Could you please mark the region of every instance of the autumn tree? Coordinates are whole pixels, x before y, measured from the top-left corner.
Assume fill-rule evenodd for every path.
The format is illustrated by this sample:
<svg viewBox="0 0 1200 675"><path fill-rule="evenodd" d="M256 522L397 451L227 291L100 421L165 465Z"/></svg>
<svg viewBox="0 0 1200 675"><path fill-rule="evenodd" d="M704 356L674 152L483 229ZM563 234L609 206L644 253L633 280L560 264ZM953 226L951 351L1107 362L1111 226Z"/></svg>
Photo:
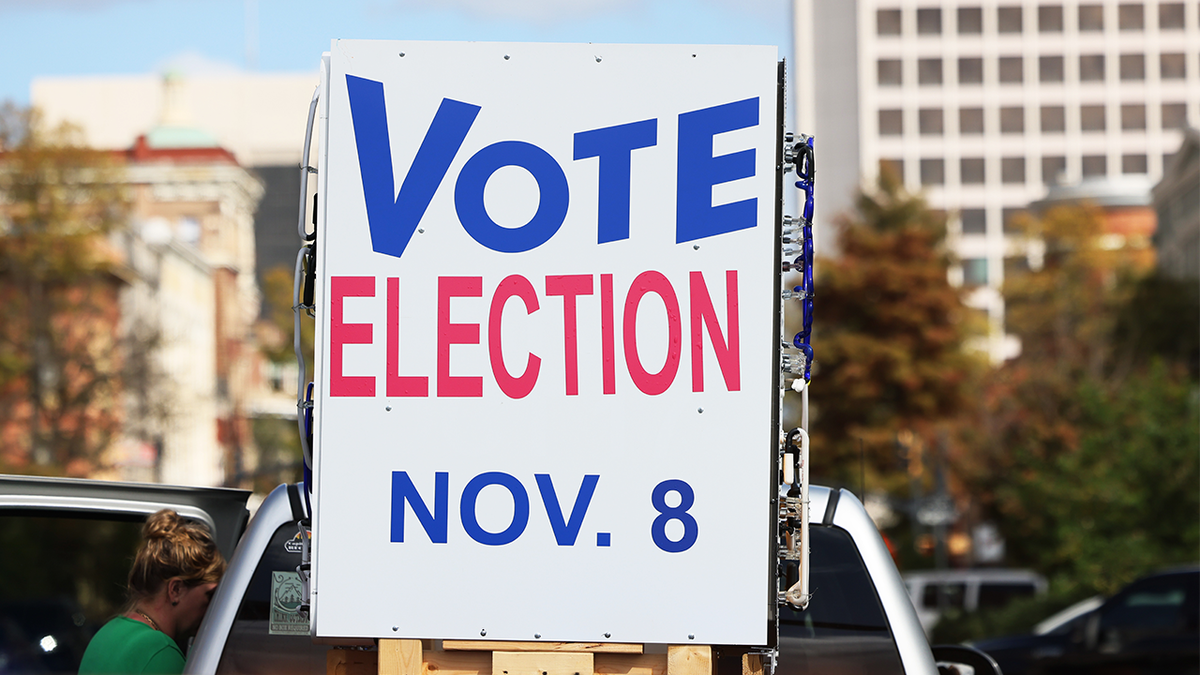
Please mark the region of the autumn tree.
<svg viewBox="0 0 1200 675"><path fill-rule="evenodd" d="M1130 299L1138 273L1135 257L1130 252L1101 245L1105 217L1098 208L1087 206L1057 206L1039 218L1026 217L1016 225L1026 238L1039 242L1044 247L1039 268L1035 273L1014 275L1004 287L1007 329L1020 338L1025 362L1037 362L1052 369L1049 376L1079 376L1104 377L1114 364L1114 332L1119 311Z"/></svg>
<svg viewBox="0 0 1200 675"><path fill-rule="evenodd" d="M1006 537L1009 563L1034 567L1049 575L1054 583L1080 594L1110 592L1139 575L1166 564L1193 561L1200 544L1200 452L1200 410L1187 356L1199 329L1200 306L1172 308L1179 299L1157 297L1149 291L1160 286L1136 266L1130 252L1103 246L1103 212L1089 207L1059 207L1023 224L1027 234L1046 246L1041 267L1007 280L1003 290L1008 307L1008 330L1022 340L1022 355L992 373L982 391L974 454L958 468ZM1138 318L1150 316L1167 326L1190 327L1192 336L1154 335Z"/></svg>
<svg viewBox="0 0 1200 675"><path fill-rule="evenodd" d="M284 372L288 372L291 365L297 362L294 348L295 316L293 309L294 269L283 266L274 266L263 275L263 299L266 310L263 323L267 328L259 344L267 358ZM258 418L252 423L255 442L263 457L260 468L254 478L256 489L268 490L281 481L293 482L302 478L303 460L297 424L292 419ZM309 370L308 377L311 381L314 361L315 321L305 315L300 322L300 340L301 352ZM296 382L283 382L284 391L288 390Z"/></svg>
<svg viewBox="0 0 1200 675"><path fill-rule="evenodd" d="M125 221L127 210L116 165L107 154L87 148L72 127L45 128L35 111L5 105L0 111L0 437L4 442L0 458L10 469L25 468L31 459L36 471L82 473L93 467L123 426L123 379L129 368L145 368L145 343L131 344L119 329L120 268L106 235Z"/></svg>
<svg viewBox="0 0 1200 675"><path fill-rule="evenodd" d="M920 196L907 193L894 173L883 171L873 189L859 192L854 212L838 220L838 258L818 260L813 344L817 370L811 391L814 479L855 486L859 482L861 450L872 485L898 491L908 483L896 457L897 438L911 435L929 447L970 407L971 389L983 364L963 347L970 331L961 291L947 280L952 261L944 246L945 217L931 210Z"/></svg>
<svg viewBox="0 0 1200 675"><path fill-rule="evenodd" d="M264 339L262 346L264 353L273 363L293 363L296 359L294 348L294 322L295 314L293 308L294 280L294 269L279 265L267 270L263 277L263 299L266 310L265 320L272 333L269 339ZM315 321L305 315L300 322L301 334L301 351L310 366L313 362L315 335Z"/></svg>

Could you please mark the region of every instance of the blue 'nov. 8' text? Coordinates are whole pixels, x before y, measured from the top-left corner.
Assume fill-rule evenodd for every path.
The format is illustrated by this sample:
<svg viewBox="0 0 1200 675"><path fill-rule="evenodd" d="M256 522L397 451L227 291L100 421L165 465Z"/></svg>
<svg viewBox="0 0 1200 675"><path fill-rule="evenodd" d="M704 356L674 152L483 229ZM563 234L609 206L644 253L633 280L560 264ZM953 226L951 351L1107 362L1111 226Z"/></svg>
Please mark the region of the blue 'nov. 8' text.
<svg viewBox="0 0 1200 675"><path fill-rule="evenodd" d="M483 545L501 546L513 543L525 532L529 524L531 504L528 491L516 477L503 472L484 472L469 480L461 494L459 511L462 528L471 539ZM406 514L410 510L431 542L435 544L447 544L449 532L449 472L434 472L432 510L406 471L393 471L392 476L390 536L393 543L405 543ZM689 512L695 501L694 489L684 480L670 479L658 483L651 492L650 501L657 515L649 524L649 533L655 546L666 552L677 553L690 549L698 538L698 522ZM575 546L600 477L593 474L585 475L569 513L564 511L550 474L535 474L534 478L554 536L558 546ZM485 529L478 520L477 505L481 492L492 485L507 491L513 502L512 518L508 525L498 532ZM598 532L595 545L602 547L611 546L611 532ZM673 539L668 534L668 524L674 520L681 525L671 528L679 538ZM678 494L677 505L669 505L667 496L671 493Z"/></svg>

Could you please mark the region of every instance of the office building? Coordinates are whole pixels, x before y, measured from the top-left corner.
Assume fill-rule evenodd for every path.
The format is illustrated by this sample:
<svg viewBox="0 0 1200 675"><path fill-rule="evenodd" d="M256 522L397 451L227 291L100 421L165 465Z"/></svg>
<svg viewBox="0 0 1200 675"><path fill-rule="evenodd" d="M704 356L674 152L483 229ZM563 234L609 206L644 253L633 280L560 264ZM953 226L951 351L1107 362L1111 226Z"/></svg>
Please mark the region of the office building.
<svg viewBox="0 0 1200 675"><path fill-rule="evenodd" d="M872 183L882 165L901 173L909 190L925 192L931 207L947 211L951 244L959 259L951 278L970 289L968 303L988 314L992 330L985 348L995 361L1015 355L1020 346L1003 332L1002 286L1006 266L1023 266L1032 247L1012 230L1013 216L1047 195L1049 187L1102 180L1145 183L1147 195L1183 142L1183 128L1200 120L1200 2L1099 0L857 0L853 2L795 1L797 128L818 138L820 175L818 237L833 237L828 225L836 210L849 208L854 188Z"/></svg>

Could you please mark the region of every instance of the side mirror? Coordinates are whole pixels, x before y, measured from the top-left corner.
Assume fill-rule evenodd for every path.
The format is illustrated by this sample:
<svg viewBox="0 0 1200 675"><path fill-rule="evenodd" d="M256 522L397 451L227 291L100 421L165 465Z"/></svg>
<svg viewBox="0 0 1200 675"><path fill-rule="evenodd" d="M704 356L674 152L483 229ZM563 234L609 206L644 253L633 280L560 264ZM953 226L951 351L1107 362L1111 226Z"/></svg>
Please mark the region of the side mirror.
<svg viewBox="0 0 1200 675"><path fill-rule="evenodd" d="M1003 675L1000 667L994 659L986 653L975 648L964 645L939 645L931 648L938 668L939 675Z"/></svg>

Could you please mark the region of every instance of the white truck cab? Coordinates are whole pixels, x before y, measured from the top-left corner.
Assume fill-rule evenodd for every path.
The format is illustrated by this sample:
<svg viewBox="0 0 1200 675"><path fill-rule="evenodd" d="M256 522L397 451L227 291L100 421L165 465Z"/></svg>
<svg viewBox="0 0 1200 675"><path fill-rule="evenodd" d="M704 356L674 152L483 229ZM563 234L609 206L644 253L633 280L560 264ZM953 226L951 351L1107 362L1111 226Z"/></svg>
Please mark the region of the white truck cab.
<svg viewBox="0 0 1200 675"><path fill-rule="evenodd" d="M945 610L957 610L964 613L970 613L983 609L1000 607L1015 599L1028 598L1044 595L1048 587L1046 579L1036 572L1024 569L990 568L972 568L965 569L927 570L907 572L903 576L910 597L925 632L929 636Z"/></svg>

